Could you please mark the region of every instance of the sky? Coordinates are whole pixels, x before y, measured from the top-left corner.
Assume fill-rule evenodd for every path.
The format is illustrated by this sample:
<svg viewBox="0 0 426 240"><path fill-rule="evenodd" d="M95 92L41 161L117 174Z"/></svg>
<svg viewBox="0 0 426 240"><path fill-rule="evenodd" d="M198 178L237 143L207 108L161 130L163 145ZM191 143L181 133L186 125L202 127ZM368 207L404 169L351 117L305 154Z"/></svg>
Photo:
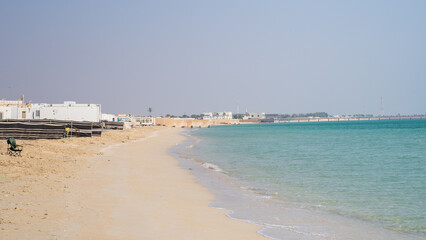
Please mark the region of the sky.
<svg viewBox="0 0 426 240"><path fill-rule="evenodd" d="M35 103L60 103L73 100L79 103L97 103L102 105L102 112L120 114L147 115L150 106L156 116L171 114L177 115L220 111L245 112L291 113L326 112L330 114L380 114L382 97L385 114L426 114L426 0L397 1L389 0L320 1L252 0L178 1L110 1L106 0L78 1L5 1L0 1L0 99L18 99L21 95Z"/></svg>

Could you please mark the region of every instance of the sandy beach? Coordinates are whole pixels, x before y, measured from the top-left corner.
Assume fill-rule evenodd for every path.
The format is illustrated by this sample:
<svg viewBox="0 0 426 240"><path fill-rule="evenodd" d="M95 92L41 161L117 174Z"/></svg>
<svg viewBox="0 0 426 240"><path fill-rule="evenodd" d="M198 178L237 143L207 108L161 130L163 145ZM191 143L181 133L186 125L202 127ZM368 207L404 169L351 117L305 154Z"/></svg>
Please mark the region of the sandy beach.
<svg viewBox="0 0 426 240"><path fill-rule="evenodd" d="M209 207L215 197L204 187L196 183L189 170L178 167L178 161L167 153L167 149L183 141L184 137L179 135L180 129L159 127L105 132L102 137L28 141L18 140L18 144L24 145L23 158L6 156L6 140L0 144L0 149L4 149L0 158L0 182L1 186L0 201L0 239L266 239L256 232L262 227L225 217L226 211Z"/></svg>

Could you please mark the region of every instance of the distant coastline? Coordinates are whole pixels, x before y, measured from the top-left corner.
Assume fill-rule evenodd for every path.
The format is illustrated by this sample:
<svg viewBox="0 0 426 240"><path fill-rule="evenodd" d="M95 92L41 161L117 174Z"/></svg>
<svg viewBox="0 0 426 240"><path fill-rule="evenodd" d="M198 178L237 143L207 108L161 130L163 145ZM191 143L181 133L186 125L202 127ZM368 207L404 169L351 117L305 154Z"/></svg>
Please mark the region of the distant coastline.
<svg viewBox="0 0 426 240"><path fill-rule="evenodd" d="M210 126L223 125L253 124L270 123L291 123L314 122L324 122L365 121L390 120L399 120L422 119L426 119L426 116L393 116L379 117L328 117L288 118L276 119L272 118L258 119L222 119L206 120L191 118L155 118L155 125L160 126L174 127L181 128L209 128Z"/></svg>
<svg viewBox="0 0 426 240"><path fill-rule="evenodd" d="M359 121L380 120L401 120L422 119L426 119L426 116L392 116L386 117L388 116L384 116L382 117L339 117L317 118L302 118L280 119L273 119L274 124L275 123L296 122L321 122L350 121Z"/></svg>

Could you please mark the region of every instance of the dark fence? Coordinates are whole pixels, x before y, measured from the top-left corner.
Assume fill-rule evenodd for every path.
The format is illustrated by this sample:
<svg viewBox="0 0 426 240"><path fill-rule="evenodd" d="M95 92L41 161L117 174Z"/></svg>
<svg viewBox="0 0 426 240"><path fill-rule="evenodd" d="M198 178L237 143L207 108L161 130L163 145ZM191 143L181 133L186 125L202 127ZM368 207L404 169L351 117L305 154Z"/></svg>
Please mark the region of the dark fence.
<svg viewBox="0 0 426 240"><path fill-rule="evenodd" d="M115 122L105 121L103 122L104 126L105 129L122 130L124 129L124 122Z"/></svg>
<svg viewBox="0 0 426 240"><path fill-rule="evenodd" d="M103 123L97 122L82 122L78 121L56 120L0 120L0 138L4 139L12 137L18 139L57 139L65 137L84 137L101 136L103 127Z"/></svg>
<svg viewBox="0 0 426 240"><path fill-rule="evenodd" d="M40 123L18 122L0 122L0 138L6 139L12 137L16 139L56 139L64 137L65 133L65 127L61 124Z"/></svg>

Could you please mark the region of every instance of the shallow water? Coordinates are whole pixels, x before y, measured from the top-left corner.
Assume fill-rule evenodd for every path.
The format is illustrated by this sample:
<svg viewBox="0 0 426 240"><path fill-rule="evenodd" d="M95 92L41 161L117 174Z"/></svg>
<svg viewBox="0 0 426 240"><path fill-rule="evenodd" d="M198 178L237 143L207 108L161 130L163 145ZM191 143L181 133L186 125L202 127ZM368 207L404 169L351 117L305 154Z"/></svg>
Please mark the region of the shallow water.
<svg viewBox="0 0 426 240"><path fill-rule="evenodd" d="M233 210L232 216L260 224L266 227L263 233L277 238L296 239L426 239L425 228L426 200L426 120L386 120L385 121L304 123L225 126L189 131L192 136L179 150L174 150L185 167L192 168L199 181L219 197L214 206Z"/></svg>

